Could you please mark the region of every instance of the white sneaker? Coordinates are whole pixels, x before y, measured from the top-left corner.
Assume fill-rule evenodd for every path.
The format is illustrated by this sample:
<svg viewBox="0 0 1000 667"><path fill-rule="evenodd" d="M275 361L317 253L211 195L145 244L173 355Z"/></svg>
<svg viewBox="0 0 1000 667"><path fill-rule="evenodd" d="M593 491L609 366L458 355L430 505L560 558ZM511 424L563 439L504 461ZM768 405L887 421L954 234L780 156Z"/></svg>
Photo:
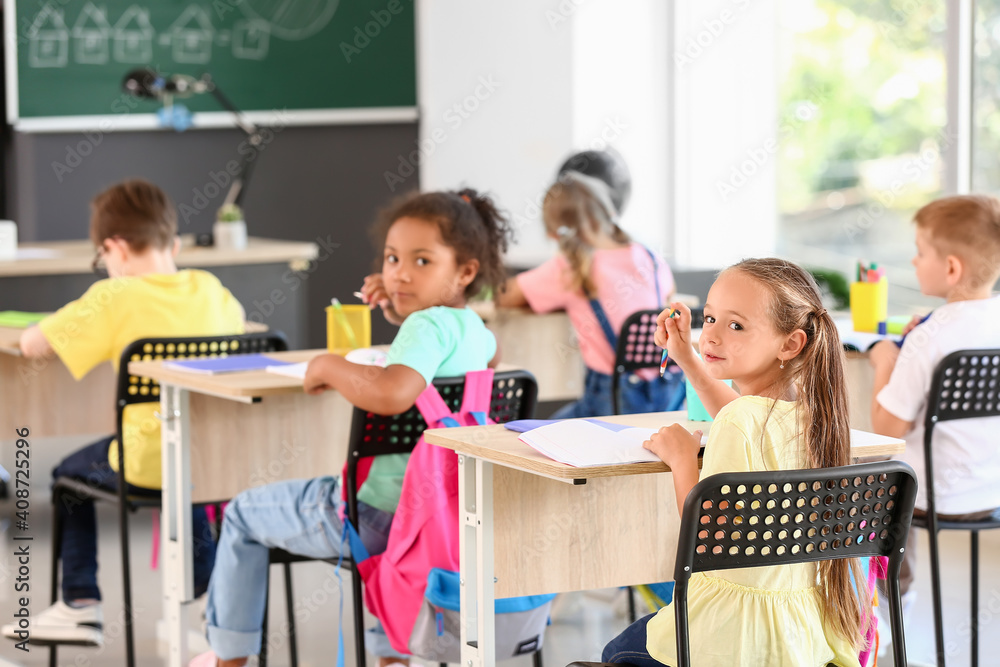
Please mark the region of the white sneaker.
<svg viewBox="0 0 1000 667"><path fill-rule="evenodd" d="M73 608L59 601L31 618L27 632L29 637L18 633L24 631L15 624L4 625L0 630L0 634L17 642L30 637L31 643L59 643L95 646L103 646L103 627L101 605L97 604L79 608Z"/></svg>
<svg viewBox="0 0 1000 667"><path fill-rule="evenodd" d="M880 665L892 665L893 651L892 646L893 640L888 601L885 597L880 595L879 606L874 609L878 621L879 648L877 657ZM904 630L915 605L917 597L917 591L911 590L901 596L901 604Z"/></svg>

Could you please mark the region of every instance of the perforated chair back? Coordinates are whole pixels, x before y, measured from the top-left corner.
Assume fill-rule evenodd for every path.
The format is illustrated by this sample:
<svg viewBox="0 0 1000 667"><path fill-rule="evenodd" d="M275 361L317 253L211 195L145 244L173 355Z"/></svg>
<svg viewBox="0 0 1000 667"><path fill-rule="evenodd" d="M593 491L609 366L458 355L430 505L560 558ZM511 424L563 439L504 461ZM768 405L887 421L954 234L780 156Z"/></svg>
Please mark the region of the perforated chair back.
<svg viewBox="0 0 1000 667"><path fill-rule="evenodd" d="M157 402L161 399L157 380L128 373L128 363L134 361L177 360L287 351L288 347L287 341L282 331L199 337L171 337L139 339L129 344L121 353L117 387L117 408L119 424L119 436L121 432L121 415L125 406L139 403Z"/></svg>
<svg viewBox="0 0 1000 667"><path fill-rule="evenodd" d="M415 406L401 414L388 416L379 415L355 407L353 411L348 454L346 487L351 520L356 523L356 489L353 482L357 479L357 469L361 459L379 455L407 453L413 450L427 425L422 415ZM527 371L516 370L495 373L491 397L489 417L498 424L519 419L530 419L533 415L537 400L537 384L533 375ZM433 383L449 408L456 413L460 408L464 391L465 377L460 377L434 379Z"/></svg>
<svg viewBox="0 0 1000 667"><path fill-rule="evenodd" d="M948 355L938 363L933 374L924 423L925 492L927 499L927 517L916 520L915 524L928 529L931 555L932 590L935 612L935 632L938 664L945 665L945 651L942 610L939 553L937 533L940 529L972 530L972 544L971 642L974 665L978 659L978 530L1000 528L998 515L976 522L940 521L937 516L934 483L933 443L935 426L946 421L1000 416L1000 348L956 351Z"/></svg>
<svg viewBox="0 0 1000 667"><path fill-rule="evenodd" d="M898 581L916 493L916 482L912 469L904 463L891 461L832 468L717 474L700 481L689 494L684 505L675 566L674 598L679 667L691 665L688 637L687 590L690 577L694 572L803 563L832 559L885 556L889 559L888 575L889 603L893 628L895 664L906 664Z"/></svg>
<svg viewBox="0 0 1000 667"><path fill-rule="evenodd" d="M383 416L355 407L353 411L346 469L345 484L348 516L354 526L358 526L358 468L363 459L378 455L410 453L428 426L416 406L399 415ZM517 370L494 373L489 417L498 424L520 419L533 418L537 399L537 384L533 375L527 371ZM351 572L355 621L356 667L365 667L366 661L360 575L354 567ZM460 411L465 382L464 377L434 379L433 384L452 412ZM537 651L534 657L536 667L540 665L540 657Z"/></svg>
<svg viewBox="0 0 1000 667"><path fill-rule="evenodd" d="M658 368L661 362L662 349L655 342L657 320L660 310L641 310L630 315L625 321L618 337L612 381L612 406L614 414L620 414L619 395L619 380L622 375L646 368ZM700 328L704 322L704 308L692 309L692 328Z"/></svg>

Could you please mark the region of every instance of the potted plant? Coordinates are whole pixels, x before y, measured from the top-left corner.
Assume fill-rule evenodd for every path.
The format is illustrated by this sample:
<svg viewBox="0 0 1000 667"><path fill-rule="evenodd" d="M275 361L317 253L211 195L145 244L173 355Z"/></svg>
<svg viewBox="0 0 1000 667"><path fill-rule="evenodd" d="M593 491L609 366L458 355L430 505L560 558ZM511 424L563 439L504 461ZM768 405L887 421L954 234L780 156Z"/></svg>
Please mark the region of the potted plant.
<svg viewBox="0 0 1000 667"><path fill-rule="evenodd" d="M247 229L242 209L237 204L225 204L217 211L217 220L213 227L214 242L216 247L223 249L234 249L238 250L245 249L247 245Z"/></svg>

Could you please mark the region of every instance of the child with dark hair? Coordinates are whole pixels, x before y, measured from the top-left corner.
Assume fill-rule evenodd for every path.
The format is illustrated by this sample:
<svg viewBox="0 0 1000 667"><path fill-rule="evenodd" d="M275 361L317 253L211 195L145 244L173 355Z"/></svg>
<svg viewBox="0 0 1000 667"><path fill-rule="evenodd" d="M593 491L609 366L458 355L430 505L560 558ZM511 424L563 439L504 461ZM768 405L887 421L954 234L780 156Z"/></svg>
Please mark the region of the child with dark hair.
<svg viewBox="0 0 1000 667"><path fill-rule="evenodd" d="M358 408L387 416L407 411L435 377L457 376L495 364L497 348L494 336L465 303L483 287L497 287L503 273L501 258L510 237L510 226L488 197L469 189L458 191L409 195L393 204L381 215L376 230L383 247L381 272L367 277L362 288L365 301L381 308L389 320L401 325L388 353L388 366L379 369L355 364L335 354L320 355L309 364L303 387L312 395L335 389ZM265 612L268 550L275 547L314 558L336 558L341 551L343 504L337 476L272 484L240 493L227 508L206 610L210 651L194 659L192 666L240 666L261 649L261 622ZM400 495L408 455L377 456L359 493L359 535L370 555L384 552ZM392 648L380 627L368 632L368 648L384 665L407 660Z"/></svg>

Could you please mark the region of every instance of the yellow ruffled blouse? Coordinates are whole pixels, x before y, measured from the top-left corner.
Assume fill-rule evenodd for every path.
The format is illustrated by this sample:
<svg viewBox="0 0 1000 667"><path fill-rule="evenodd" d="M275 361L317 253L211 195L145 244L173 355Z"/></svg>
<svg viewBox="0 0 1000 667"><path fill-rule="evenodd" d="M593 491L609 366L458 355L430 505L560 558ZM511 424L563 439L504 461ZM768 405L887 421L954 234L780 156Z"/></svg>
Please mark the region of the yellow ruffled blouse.
<svg viewBox="0 0 1000 667"><path fill-rule="evenodd" d="M825 627L822 618L823 599L817 583L816 563L694 573L691 577L688 592L689 634L692 664L702 666L737 667L825 667L830 663L845 667L860 667L858 651L846 640ZM806 459L794 403L747 395L732 402L720 411L711 427L703 461L702 478L721 472L757 471L802 468ZM667 665L677 665L673 604L662 609L647 623L647 650L652 657Z"/></svg>

